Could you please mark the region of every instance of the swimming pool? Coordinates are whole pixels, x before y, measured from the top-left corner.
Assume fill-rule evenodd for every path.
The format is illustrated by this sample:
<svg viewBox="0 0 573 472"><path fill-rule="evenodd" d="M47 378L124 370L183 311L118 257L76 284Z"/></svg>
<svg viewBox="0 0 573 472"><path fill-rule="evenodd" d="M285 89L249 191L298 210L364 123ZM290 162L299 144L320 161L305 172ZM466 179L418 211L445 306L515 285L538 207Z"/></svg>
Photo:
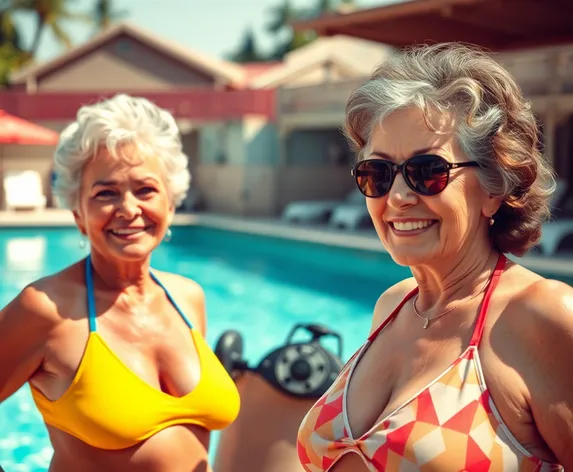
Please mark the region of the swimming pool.
<svg viewBox="0 0 573 472"><path fill-rule="evenodd" d="M256 365L265 354L283 344L291 328L297 323L320 323L343 334L343 361L363 342L369 329L372 308L378 296L385 288L408 275L409 271L392 263L385 254L200 227L174 227L172 241L161 245L153 255L152 265L157 269L175 272L193 278L204 287L207 303L208 327L207 340L213 347L223 330L236 329L242 333L245 346L245 357L251 365ZM78 231L71 228L0 229L0 307L4 305L31 281L59 270L85 256L88 249L80 249ZM32 400L29 387L25 386L0 406L0 463L7 472L42 472L47 469L52 453L45 428Z"/></svg>

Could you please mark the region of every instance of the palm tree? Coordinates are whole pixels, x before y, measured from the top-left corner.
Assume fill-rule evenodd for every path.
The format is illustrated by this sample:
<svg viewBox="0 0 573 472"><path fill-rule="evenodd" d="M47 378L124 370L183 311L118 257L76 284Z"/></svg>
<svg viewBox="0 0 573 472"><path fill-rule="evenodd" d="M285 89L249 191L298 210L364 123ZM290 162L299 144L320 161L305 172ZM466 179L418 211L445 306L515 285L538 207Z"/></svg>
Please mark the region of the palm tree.
<svg viewBox="0 0 573 472"><path fill-rule="evenodd" d="M286 0L281 4L270 8L271 18L266 26L266 30L273 35L278 38L276 47L271 55L271 59L280 60L286 54L291 51L307 44L313 40L315 36L312 32L293 32L290 26L291 23L305 17L305 10L295 8L292 4L290 0Z"/></svg>
<svg viewBox="0 0 573 472"><path fill-rule="evenodd" d="M111 24L124 18L128 15L128 10L116 10L114 9L112 0L95 0L94 15L94 20L97 30L100 31L107 29Z"/></svg>
<svg viewBox="0 0 573 472"><path fill-rule="evenodd" d="M22 48L21 36L16 24L13 22L12 15L5 8L0 11L0 87L5 87L8 83L10 73L18 69L30 61L31 57L29 53Z"/></svg>
<svg viewBox="0 0 573 472"><path fill-rule="evenodd" d="M281 59L286 53L303 46L311 42L316 38L316 34L311 31L298 31L294 32L290 26L291 23L309 17L318 16L337 11L339 7L356 7L356 0L317 0L317 4L313 7L304 9L293 7L290 0L285 0L282 4L272 7L270 11L271 15L271 19L266 26L266 30L279 39L276 49L271 55L273 59Z"/></svg>
<svg viewBox="0 0 573 472"><path fill-rule="evenodd" d="M7 11L12 12L25 12L34 14L36 17L36 27L30 51L31 56L35 56L38 50L44 30L48 27L57 39L67 48L70 48L72 44L70 37L63 26L63 22L70 20L78 20L92 23L93 21L88 15L72 11L71 4L76 0L8 0L6 3L8 4Z"/></svg>

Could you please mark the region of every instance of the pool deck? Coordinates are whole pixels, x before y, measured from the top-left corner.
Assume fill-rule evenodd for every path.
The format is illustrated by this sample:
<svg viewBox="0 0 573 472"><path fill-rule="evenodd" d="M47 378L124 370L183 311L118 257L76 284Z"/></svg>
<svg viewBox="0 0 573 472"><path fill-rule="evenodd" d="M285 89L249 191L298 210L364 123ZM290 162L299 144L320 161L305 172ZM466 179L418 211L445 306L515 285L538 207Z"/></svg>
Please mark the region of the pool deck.
<svg viewBox="0 0 573 472"><path fill-rule="evenodd" d="M193 225L198 225L228 230L331 245L373 251L386 252L373 230L346 231L329 228L324 225L295 225L283 222L279 219L246 217L198 213L198 214L178 214L174 216L173 227ZM75 226L73 215L67 210L50 209L38 212L30 211L7 212L0 210L0 228L5 227L66 227ZM573 256L548 257L528 255L521 258L512 258L524 266L534 271L553 274L559 276L573 277Z"/></svg>

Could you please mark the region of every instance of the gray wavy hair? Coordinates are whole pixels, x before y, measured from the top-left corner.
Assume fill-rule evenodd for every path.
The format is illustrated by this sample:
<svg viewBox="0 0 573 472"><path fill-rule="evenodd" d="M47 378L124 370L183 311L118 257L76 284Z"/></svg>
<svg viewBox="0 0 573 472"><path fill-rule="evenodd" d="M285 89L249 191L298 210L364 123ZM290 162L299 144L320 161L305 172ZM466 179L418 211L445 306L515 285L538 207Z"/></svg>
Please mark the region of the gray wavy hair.
<svg viewBox="0 0 573 472"><path fill-rule="evenodd" d="M119 148L125 144L133 144L146 155L158 156L163 167L166 184L172 203L176 206L180 205L188 192L191 176L188 167L188 156L183 153L180 133L174 117L167 111L160 108L147 99L123 94L118 94L112 98L80 108L75 121L67 126L61 133L54 157L54 174L53 192L66 207L73 210L77 207L82 172L85 165L96 153L101 146L105 146L110 155L119 158Z"/></svg>
<svg viewBox="0 0 573 472"><path fill-rule="evenodd" d="M456 43L444 43L431 46L423 45L397 51L375 71L369 80L350 95L346 110L345 133L360 159L368 146L374 127L392 112L408 107L416 107L422 110L427 118L430 109L445 113L454 112L459 117L456 134L459 145L468 158L481 164L478 174L481 185L490 195L501 198L503 202L495 217L495 225L489 229L494 244L501 252L522 255L540 240L542 223L550 217L550 198L555 188L554 171L542 156L539 130L534 116L518 85L508 72L488 54L476 48Z"/></svg>

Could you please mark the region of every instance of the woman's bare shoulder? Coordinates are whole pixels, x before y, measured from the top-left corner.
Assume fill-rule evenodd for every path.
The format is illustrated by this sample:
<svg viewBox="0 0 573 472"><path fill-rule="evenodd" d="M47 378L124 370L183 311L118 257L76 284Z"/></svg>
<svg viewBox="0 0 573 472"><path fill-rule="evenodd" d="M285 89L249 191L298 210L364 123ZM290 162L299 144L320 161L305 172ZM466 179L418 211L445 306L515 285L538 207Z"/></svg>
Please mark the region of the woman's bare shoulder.
<svg viewBox="0 0 573 472"><path fill-rule="evenodd" d="M74 277L75 269L69 268L59 273L38 279L24 287L16 297L0 310L0 402L8 397L24 384L39 369L43 362L46 354L48 341L52 335L65 318L61 313L69 313L66 307L74 298L74 288L78 282Z"/></svg>
<svg viewBox="0 0 573 472"><path fill-rule="evenodd" d="M40 278L26 285L12 301L8 304L6 308L12 307L23 313L28 313L34 316L44 316L50 318L59 319L66 310L62 310L62 305L68 304L80 288L85 293L85 282L79 271L79 267L81 263L76 263L57 272Z"/></svg>
<svg viewBox="0 0 573 472"><path fill-rule="evenodd" d="M200 284L192 279L176 273L153 270L153 272L166 288L177 303L181 303L186 315L190 317L193 324L205 335L206 330L206 317L205 296L204 291Z"/></svg>
<svg viewBox="0 0 573 472"><path fill-rule="evenodd" d="M375 305L371 328L371 332L375 331L392 313L400 303L417 285L417 283L413 276L395 284L383 292L378 299Z"/></svg>
<svg viewBox="0 0 573 472"><path fill-rule="evenodd" d="M524 326L524 330L519 330L515 333L527 335L532 327L541 324L556 322L560 323L565 322L568 316L573 317L573 307L571 300L573 293L573 287L561 281L544 277L528 269L513 263L502 276L500 294L504 304L503 313L499 320L506 324L510 324L513 329L518 325Z"/></svg>

